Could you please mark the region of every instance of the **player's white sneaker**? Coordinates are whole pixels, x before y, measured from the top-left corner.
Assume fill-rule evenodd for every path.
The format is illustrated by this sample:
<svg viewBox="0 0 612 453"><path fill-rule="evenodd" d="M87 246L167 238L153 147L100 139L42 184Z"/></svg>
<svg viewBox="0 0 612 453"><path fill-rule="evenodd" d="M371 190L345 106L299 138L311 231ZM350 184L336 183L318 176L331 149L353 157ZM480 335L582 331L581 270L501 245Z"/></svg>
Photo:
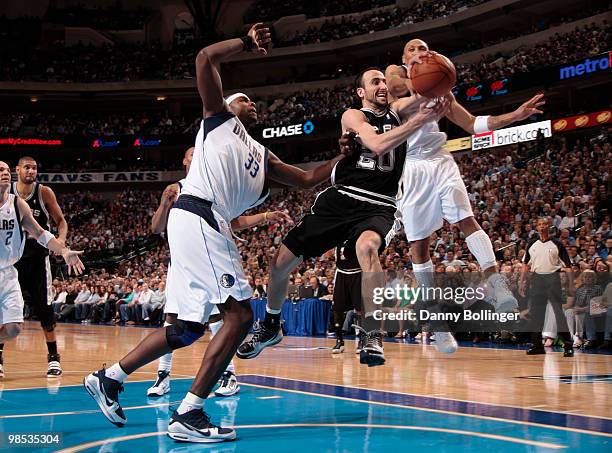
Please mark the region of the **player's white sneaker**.
<svg viewBox="0 0 612 453"><path fill-rule="evenodd" d="M121 407L119 402L119 398L118 394L123 391L123 383L105 376L105 368L90 374L84 378L83 383L85 388L90 395L96 402L107 419L112 423L119 427L123 426L127 420Z"/></svg>
<svg viewBox="0 0 612 453"><path fill-rule="evenodd" d="M494 273L488 278L488 282L492 290L492 294L493 298L492 303L497 313L506 313L511 312L518 308L518 302L517 300L509 288L505 277L498 273Z"/></svg>
<svg viewBox="0 0 612 453"><path fill-rule="evenodd" d="M223 428L215 425L210 422L210 418L200 409L193 409L180 415L176 410L170 420L168 426L168 436L175 440L185 442L208 443L221 442L236 439L236 434L235 430L228 428Z"/></svg>
<svg viewBox="0 0 612 453"><path fill-rule="evenodd" d="M157 397L162 396L170 391L170 371L166 370L159 370L157 379L155 383L147 391L147 396L153 397Z"/></svg>
<svg viewBox="0 0 612 453"><path fill-rule="evenodd" d="M215 395L221 397L226 397L234 395L238 393L240 389L237 379L234 373L230 371L225 371L222 376L220 381L220 385L214 392Z"/></svg>
<svg viewBox="0 0 612 453"><path fill-rule="evenodd" d="M450 354L454 353L458 349L458 345L453 335L449 332L435 332L435 346L438 351L443 353Z"/></svg>

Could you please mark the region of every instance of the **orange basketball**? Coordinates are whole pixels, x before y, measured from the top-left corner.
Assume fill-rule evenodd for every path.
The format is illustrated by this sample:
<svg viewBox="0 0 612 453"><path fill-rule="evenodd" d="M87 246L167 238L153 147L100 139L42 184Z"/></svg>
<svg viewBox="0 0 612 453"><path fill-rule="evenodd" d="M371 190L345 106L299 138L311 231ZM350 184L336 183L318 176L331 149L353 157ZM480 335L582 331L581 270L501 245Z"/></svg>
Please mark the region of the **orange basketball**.
<svg viewBox="0 0 612 453"><path fill-rule="evenodd" d="M433 55L420 58L423 63L412 65L410 76L413 88L418 94L428 98L435 98L448 94L456 82L456 71L452 62L447 58L440 54L434 53Z"/></svg>

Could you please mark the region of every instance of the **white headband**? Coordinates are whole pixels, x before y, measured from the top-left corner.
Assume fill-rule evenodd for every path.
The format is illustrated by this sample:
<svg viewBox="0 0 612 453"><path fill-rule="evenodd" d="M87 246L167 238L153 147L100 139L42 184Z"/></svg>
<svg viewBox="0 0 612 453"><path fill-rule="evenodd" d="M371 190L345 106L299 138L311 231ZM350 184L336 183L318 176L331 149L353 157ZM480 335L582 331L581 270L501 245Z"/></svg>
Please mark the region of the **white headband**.
<svg viewBox="0 0 612 453"><path fill-rule="evenodd" d="M236 93L235 93L229 96L225 99L228 105L230 105L233 101L237 99L237 98L244 97L250 102L251 101L249 97L245 94L240 92Z"/></svg>

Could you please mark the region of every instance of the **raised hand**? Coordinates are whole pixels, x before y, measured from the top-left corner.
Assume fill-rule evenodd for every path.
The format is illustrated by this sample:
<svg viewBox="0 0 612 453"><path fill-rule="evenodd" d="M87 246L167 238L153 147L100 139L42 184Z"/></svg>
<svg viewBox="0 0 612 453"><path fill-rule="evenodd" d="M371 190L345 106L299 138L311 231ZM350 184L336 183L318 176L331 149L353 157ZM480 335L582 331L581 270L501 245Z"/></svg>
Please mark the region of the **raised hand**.
<svg viewBox="0 0 612 453"><path fill-rule="evenodd" d="M270 29L262 23L255 23L248 32L248 36L252 38L253 42L253 47L251 51L254 53L260 53L266 56L267 52L265 47L271 42L271 38Z"/></svg>
<svg viewBox="0 0 612 453"><path fill-rule="evenodd" d="M515 121L523 120L535 114L541 114L544 112L539 108L545 104L544 95L543 93L539 93L524 103L515 110Z"/></svg>
<svg viewBox="0 0 612 453"><path fill-rule="evenodd" d="M68 267L68 274L71 275L74 271L74 275L78 275L82 274L85 268L84 264L82 262L79 257L83 252L81 251L76 251L65 249L65 251L61 254Z"/></svg>
<svg viewBox="0 0 612 453"><path fill-rule="evenodd" d="M164 191L162 195L162 202L167 206L171 206L176 200L178 196L178 189L177 185L173 184L173 185L167 187Z"/></svg>

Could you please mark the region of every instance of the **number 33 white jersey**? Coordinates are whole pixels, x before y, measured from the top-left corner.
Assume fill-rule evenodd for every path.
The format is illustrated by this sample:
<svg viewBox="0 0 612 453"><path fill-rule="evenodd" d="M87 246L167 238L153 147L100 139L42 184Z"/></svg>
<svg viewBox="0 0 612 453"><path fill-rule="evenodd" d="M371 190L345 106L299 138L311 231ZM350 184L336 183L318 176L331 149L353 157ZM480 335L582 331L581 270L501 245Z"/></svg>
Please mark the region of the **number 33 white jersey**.
<svg viewBox="0 0 612 453"><path fill-rule="evenodd" d="M251 137L239 119L232 112L224 112L203 119L196 141L192 164L181 193L213 202L213 209L228 222L238 217L245 211L263 202L269 193L267 178L268 149Z"/></svg>

